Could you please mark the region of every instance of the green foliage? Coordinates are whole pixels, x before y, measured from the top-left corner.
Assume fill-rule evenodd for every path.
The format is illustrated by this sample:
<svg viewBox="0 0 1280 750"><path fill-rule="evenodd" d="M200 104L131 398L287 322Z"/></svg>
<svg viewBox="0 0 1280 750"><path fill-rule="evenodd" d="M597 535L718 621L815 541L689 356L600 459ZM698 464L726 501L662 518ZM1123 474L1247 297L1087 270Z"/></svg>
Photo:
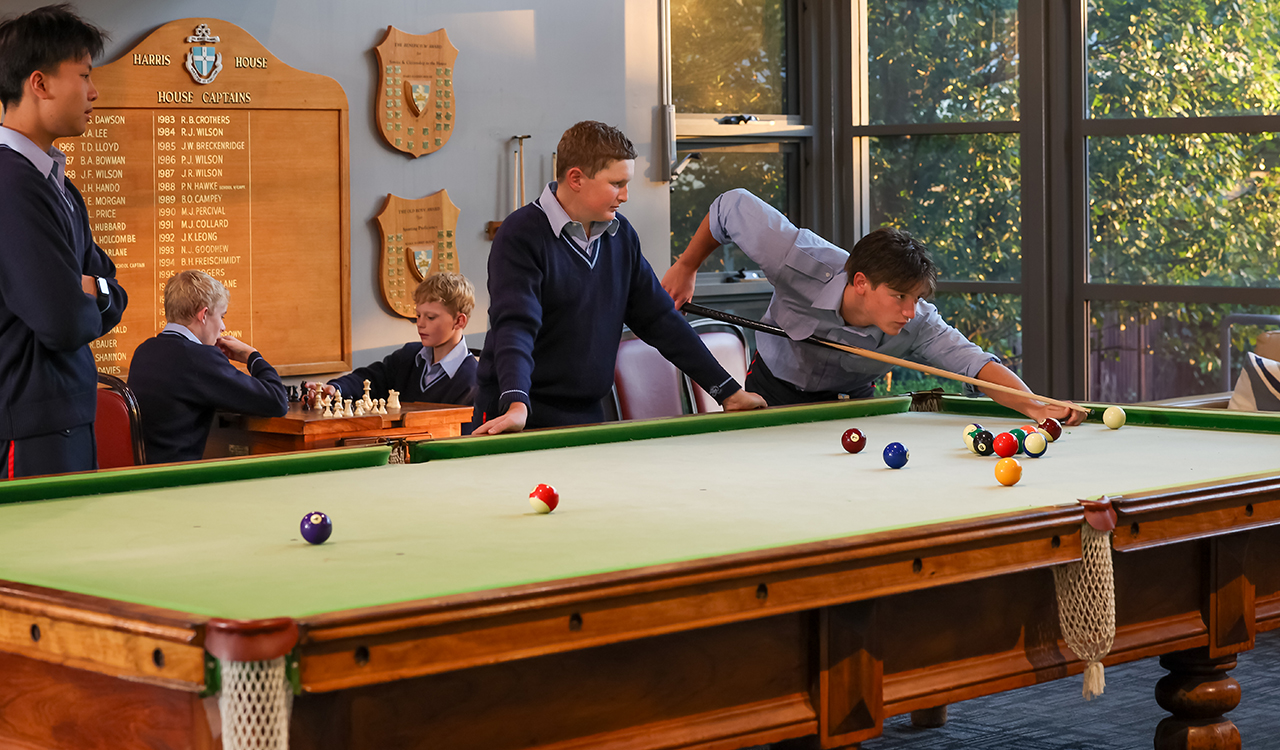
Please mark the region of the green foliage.
<svg viewBox="0 0 1280 750"><path fill-rule="evenodd" d="M1280 324L1280 307L1263 308L1218 304L1113 302L1094 304L1091 311L1093 319L1090 344L1091 398L1104 401L1131 402L1221 391L1224 385L1220 341L1222 321L1230 314L1239 313L1276 315ZM1241 352L1252 349L1260 329L1254 326L1232 326L1233 368L1232 383L1239 370Z"/></svg>
<svg viewBox="0 0 1280 750"><path fill-rule="evenodd" d="M1090 277L1096 282L1280 287L1280 138L1275 134L1218 134L1128 136L1091 139L1089 159Z"/></svg>
<svg viewBox="0 0 1280 750"><path fill-rule="evenodd" d="M730 113L787 113L786 79L787 73L785 0L673 0L671 4L672 72L672 91L676 110L683 112Z"/></svg>
<svg viewBox="0 0 1280 750"><path fill-rule="evenodd" d="M1104 118L1127 117L1175 117L1280 113L1280 8L1280 0L1090 0L1086 36L1090 116Z"/></svg>
<svg viewBox="0 0 1280 750"><path fill-rule="evenodd" d="M869 37L869 108L871 124L957 122L1018 119L1018 91L1017 0L872 0L867 6Z"/></svg>
<svg viewBox="0 0 1280 750"><path fill-rule="evenodd" d="M785 144L760 144L731 147L699 149L702 158L691 162L672 185L671 202L671 251L673 260L683 252L716 197L733 188L745 188L784 213L789 211L786 179L789 163L794 160L794 149ZM713 254L702 267L703 272L748 270L759 269L758 265L731 243ZM685 152L681 151L678 158L683 159Z"/></svg>

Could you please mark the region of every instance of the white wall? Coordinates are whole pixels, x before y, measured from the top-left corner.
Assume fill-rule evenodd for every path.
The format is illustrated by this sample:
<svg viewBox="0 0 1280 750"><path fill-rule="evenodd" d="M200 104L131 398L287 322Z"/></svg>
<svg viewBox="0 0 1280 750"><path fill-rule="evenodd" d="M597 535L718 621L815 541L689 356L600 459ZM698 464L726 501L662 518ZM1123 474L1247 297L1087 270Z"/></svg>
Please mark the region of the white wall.
<svg viewBox="0 0 1280 750"><path fill-rule="evenodd" d="M461 270L478 286L479 296L468 334L487 329L485 273L489 245L483 231L486 222L501 219L511 209L512 176L510 136L526 133L526 198L532 200L551 177L550 156L562 132L577 120L596 119L621 127L635 143L639 156L629 202L623 211L639 231L648 258L660 274L669 262L669 195L667 183L657 182L651 158L658 146L655 113L660 101L658 0L449 0L442 2L303 0L80 0L78 11L112 35L99 66L120 57L160 24L187 17L213 17L241 26L289 66L335 78L347 94L350 109L351 251L352 332L357 366L416 337L412 323L392 314L379 299L375 261L379 238L374 218L387 193L415 199L445 188L461 210L457 239ZM445 28L459 53L453 78L458 118L451 141L438 152L415 159L387 147L375 128L372 107L380 78L374 51L389 24L414 35ZM24 12L52 1L0 0L3 14Z"/></svg>

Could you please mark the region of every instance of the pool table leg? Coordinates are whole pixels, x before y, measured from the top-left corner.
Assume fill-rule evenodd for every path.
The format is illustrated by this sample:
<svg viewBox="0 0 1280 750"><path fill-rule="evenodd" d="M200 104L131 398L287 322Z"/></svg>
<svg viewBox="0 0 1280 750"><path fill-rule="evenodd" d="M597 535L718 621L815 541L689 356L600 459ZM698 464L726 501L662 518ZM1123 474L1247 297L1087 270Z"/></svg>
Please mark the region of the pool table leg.
<svg viewBox="0 0 1280 750"><path fill-rule="evenodd" d="M1239 705L1241 694L1239 683L1226 673L1237 665L1236 655L1210 657L1208 648L1199 648L1160 656L1160 665L1171 672L1157 682L1155 693L1158 704L1173 715L1159 722L1155 737L1155 750L1241 750L1241 738L1235 725L1223 715Z"/></svg>

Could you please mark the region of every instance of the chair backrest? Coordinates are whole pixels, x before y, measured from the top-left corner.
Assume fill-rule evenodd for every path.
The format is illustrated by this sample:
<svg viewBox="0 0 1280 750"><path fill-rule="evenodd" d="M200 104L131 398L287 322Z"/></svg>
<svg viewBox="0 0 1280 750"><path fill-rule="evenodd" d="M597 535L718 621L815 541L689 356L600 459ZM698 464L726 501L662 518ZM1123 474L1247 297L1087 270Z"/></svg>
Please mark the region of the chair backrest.
<svg viewBox="0 0 1280 750"><path fill-rule="evenodd" d="M704 344L716 359L739 384L744 384L749 365L749 349L745 334L739 326L712 320L699 320L692 323L695 330L715 327L721 330L702 330L699 334ZM694 413L705 413L724 411L722 407L703 389L686 376L685 379Z"/></svg>
<svg viewBox="0 0 1280 750"><path fill-rule="evenodd" d="M1264 331L1259 335L1254 348L1254 352L1260 356L1273 361L1280 361L1280 331Z"/></svg>
<svg viewBox="0 0 1280 750"><path fill-rule="evenodd" d="M619 418L625 420L677 416L684 413L682 373L654 348L636 337L620 342L615 369L615 386L617 393Z"/></svg>
<svg viewBox="0 0 1280 750"><path fill-rule="evenodd" d="M137 400L124 381L112 375L98 373L97 410L94 428L97 447L99 469L145 465L145 453L141 433L140 412Z"/></svg>

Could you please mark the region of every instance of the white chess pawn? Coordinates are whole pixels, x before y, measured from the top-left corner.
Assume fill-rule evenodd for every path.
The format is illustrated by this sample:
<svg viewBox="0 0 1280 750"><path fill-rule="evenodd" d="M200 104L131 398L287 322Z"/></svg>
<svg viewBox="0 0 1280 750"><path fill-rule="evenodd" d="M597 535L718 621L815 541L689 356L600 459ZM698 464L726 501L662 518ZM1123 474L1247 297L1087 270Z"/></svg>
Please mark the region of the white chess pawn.
<svg viewBox="0 0 1280 750"><path fill-rule="evenodd" d="M321 416L324 417L333 417L334 415L331 409L331 404L330 400L326 398L327 399L322 399L324 410Z"/></svg>
<svg viewBox="0 0 1280 750"><path fill-rule="evenodd" d="M365 415L365 409L363 400L355 402L354 416L361 417Z"/></svg>
<svg viewBox="0 0 1280 750"><path fill-rule="evenodd" d="M386 405L386 398L378 399L378 413L384 415L388 413Z"/></svg>
<svg viewBox="0 0 1280 750"><path fill-rule="evenodd" d="M345 400L345 411L343 412L343 416L350 417L354 417L353 404L354 400L349 398Z"/></svg>

